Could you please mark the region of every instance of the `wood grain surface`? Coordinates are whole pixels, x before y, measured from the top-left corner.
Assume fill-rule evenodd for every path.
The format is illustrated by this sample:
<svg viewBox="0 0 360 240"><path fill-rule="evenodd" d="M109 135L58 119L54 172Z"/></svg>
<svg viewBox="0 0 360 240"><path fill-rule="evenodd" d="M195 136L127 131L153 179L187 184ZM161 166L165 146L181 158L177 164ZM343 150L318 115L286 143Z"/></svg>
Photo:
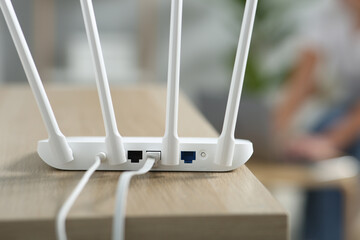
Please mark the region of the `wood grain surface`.
<svg viewBox="0 0 360 240"><path fill-rule="evenodd" d="M126 239L287 239L288 225L286 212L249 170L244 166L238 170L227 173L151 173L134 179L131 184L128 198L126 228ZM55 239L54 220L57 212L64 201L81 177L83 172L53 170L44 163L36 153L37 141L48 137L30 90L27 86L2 86L0 90L0 239ZM71 210L67 221L68 233L71 239L110 239L111 223L114 210L116 184L121 172L96 172ZM164 88L151 86L112 89L115 109L120 132L125 136L162 136L164 132L166 98ZM97 94L94 88L50 86L47 91L61 129L66 136L90 136L105 135ZM193 137L215 137L217 133L195 108L182 96L180 103L179 130L180 136Z"/></svg>

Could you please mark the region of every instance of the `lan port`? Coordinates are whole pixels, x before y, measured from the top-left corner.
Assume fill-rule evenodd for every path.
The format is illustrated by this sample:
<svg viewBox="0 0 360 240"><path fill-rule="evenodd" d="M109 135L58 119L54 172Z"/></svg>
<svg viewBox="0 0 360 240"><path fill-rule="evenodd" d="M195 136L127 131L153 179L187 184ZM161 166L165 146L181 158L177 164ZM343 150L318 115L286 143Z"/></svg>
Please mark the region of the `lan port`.
<svg viewBox="0 0 360 240"><path fill-rule="evenodd" d="M196 161L196 152L194 151L182 151L181 154L181 160L183 160L185 164L192 164L195 159Z"/></svg>
<svg viewBox="0 0 360 240"><path fill-rule="evenodd" d="M142 160L143 158L143 152L141 151L128 151L128 158L131 162L132 163L139 163L141 159Z"/></svg>

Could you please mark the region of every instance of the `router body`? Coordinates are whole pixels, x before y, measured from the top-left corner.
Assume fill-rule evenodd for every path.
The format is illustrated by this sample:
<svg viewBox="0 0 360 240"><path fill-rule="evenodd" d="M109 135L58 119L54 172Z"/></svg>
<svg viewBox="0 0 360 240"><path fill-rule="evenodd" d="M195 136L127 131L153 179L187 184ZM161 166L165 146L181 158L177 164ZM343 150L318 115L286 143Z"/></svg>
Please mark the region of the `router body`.
<svg viewBox="0 0 360 240"><path fill-rule="evenodd" d="M177 165L163 165L160 161L157 165L153 167L152 171L194 171L221 172L234 170L244 164L251 156L253 152L252 143L249 141L236 139L235 144L234 158L232 166L227 166L215 164L215 153L217 146L218 138L179 138L179 155L180 163ZM106 152L105 137L70 137L66 139L73 152L75 160L67 163L62 163L58 161L54 161L54 155L49 144L48 140L39 141L38 146L38 152L40 156L46 163L52 167L63 170L87 170L93 163L93 156L101 152ZM111 171L122 170L137 170L142 167L145 162L146 152L163 152L162 137L123 137L123 142L124 146L127 151L127 162L117 165L113 165L103 162L98 170L107 170Z"/></svg>
<svg viewBox="0 0 360 240"><path fill-rule="evenodd" d="M45 163L55 168L65 170L87 170L93 162L94 157L100 154L105 155L106 159L101 163L100 170L138 170L144 163L146 152L161 152L161 159L153 169L155 171L214 171L218 172L234 170L247 162L253 152L252 143L246 140L234 139L235 129L249 50L258 0L247 0L245 8L227 105L222 132L219 138L178 138L178 113L180 70L181 38L183 0L172 0L171 11L168 73L166 117L165 135L161 137L122 137L119 133L103 56L93 7L92 0L80 0L90 50L92 57L98 92L106 136L102 137L65 137L62 133L56 119L30 51L10 0L0 0L0 7L3 13L23 66L49 136L48 140L40 141L38 145L38 153Z"/></svg>

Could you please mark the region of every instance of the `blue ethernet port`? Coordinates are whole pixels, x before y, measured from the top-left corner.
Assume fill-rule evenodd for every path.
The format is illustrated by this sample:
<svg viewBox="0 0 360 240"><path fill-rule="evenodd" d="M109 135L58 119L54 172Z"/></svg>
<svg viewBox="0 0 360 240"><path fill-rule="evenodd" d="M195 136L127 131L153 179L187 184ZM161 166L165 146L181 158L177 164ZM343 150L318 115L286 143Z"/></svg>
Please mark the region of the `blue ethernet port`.
<svg viewBox="0 0 360 240"><path fill-rule="evenodd" d="M192 164L195 159L196 161L196 152L194 151L182 151L181 154L181 160L183 160L185 164Z"/></svg>

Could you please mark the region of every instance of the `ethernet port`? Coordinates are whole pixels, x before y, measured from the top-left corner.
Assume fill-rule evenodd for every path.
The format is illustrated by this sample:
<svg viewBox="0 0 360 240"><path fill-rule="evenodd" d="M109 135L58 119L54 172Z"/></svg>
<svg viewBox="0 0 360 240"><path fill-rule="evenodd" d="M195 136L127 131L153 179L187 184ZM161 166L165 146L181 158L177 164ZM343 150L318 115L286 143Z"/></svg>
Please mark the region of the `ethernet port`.
<svg viewBox="0 0 360 240"><path fill-rule="evenodd" d="M128 158L131 162L132 163L139 163L141 159L142 160L143 158L143 152L141 151L128 151Z"/></svg>
<svg viewBox="0 0 360 240"><path fill-rule="evenodd" d="M182 151L181 154L181 160L183 160L185 164L192 164L195 159L196 161L196 152L194 151Z"/></svg>

